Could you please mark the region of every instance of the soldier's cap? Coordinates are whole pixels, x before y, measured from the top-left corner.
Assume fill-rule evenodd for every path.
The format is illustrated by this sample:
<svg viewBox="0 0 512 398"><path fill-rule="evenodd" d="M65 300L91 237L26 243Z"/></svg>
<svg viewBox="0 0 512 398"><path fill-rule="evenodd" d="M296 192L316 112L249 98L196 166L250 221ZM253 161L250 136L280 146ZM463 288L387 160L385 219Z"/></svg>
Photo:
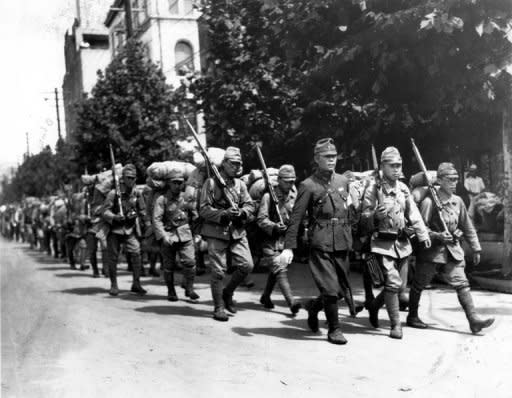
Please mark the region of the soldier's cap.
<svg viewBox="0 0 512 398"><path fill-rule="evenodd" d="M476 171L478 168L476 164L472 163L469 168L470 171Z"/></svg>
<svg viewBox="0 0 512 398"><path fill-rule="evenodd" d="M453 163L448 162L444 162L439 164L437 172L438 178L449 176L453 176L457 177L458 173Z"/></svg>
<svg viewBox="0 0 512 398"><path fill-rule="evenodd" d="M296 174L293 165L285 164L280 167L278 173L278 178L281 178L282 180L289 181L295 181L296 179Z"/></svg>
<svg viewBox="0 0 512 398"><path fill-rule="evenodd" d="M125 177L129 177L136 178L136 168L133 164L129 163L125 165L122 170L122 176Z"/></svg>
<svg viewBox="0 0 512 398"><path fill-rule="evenodd" d="M381 163L400 164L402 163L402 159L400 154L397 148L395 147L390 146L390 147L385 148L381 155Z"/></svg>
<svg viewBox="0 0 512 398"><path fill-rule="evenodd" d="M224 156L224 160L228 160L232 162L237 162L241 163L242 161L240 149L238 147L230 146L226 148Z"/></svg>
<svg viewBox="0 0 512 398"><path fill-rule="evenodd" d="M168 179L170 181L184 181L185 179L185 174L183 170L179 169L173 169L169 172L167 180Z"/></svg>
<svg viewBox="0 0 512 398"><path fill-rule="evenodd" d="M317 141L314 148L314 155L337 155L337 150L335 145L334 144L334 140L331 138L324 138Z"/></svg>

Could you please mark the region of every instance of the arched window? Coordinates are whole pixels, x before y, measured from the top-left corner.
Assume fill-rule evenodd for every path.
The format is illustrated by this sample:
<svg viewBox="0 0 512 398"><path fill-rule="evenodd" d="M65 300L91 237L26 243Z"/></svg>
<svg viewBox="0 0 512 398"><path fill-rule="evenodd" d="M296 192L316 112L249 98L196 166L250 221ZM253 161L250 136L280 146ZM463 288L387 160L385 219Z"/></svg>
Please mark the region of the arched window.
<svg viewBox="0 0 512 398"><path fill-rule="evenodd" d="M180 40L175 47L175 67L177 75L182 76L189 72L194 72L194 56L192 46L186 42Z"/></svg>

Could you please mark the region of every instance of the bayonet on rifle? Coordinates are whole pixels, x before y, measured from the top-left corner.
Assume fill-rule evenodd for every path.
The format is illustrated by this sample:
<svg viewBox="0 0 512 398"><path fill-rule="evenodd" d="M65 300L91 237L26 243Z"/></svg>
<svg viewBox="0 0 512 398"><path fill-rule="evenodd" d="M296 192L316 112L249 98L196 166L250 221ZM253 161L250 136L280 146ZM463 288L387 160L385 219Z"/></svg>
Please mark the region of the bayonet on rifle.
<svg viewBox="0 0 512 398"><path fill-rule="evenodd" d="M118 201L119 211L119 215L124 216L122 205L121 195L119 181L117 178L115 171L115 164L116 166L115 159L112 144L109 144L110 155L112 167L112 175L115 193L116 196Z"/></svg>
<svg viewBox="0 0 512 398"><path fill-rule="evenodd" d="M221 189L226 200L231 208L238 209L238 205L234 201L230 194L226 183L224 179L220 174L219 170L213 163L209 157L207 152L205 148L201 142L197 133L192 125L188 119L183 115L182 115L197 143L201 153L205 161L207 168L212 174L214 179Z"/></svg>
<svg viewBox="0 0 512 398"><path fill-rule="evenodd" d="M277 215L279 224L285 225L281 214L279 210L279 204L277 196L273 187L270 181L270 179L266 165L262 154L259 145L255 146L258 156L259 160L261 164L264 178L269 194L273 203L275 207L275 211Z"/></svg>
<svg viewBox="0 0 512 398"><path fill-rule="evenodd" d="M433 201L438 213L442 226L443 232L451 234L448 229L447 225L442 215L442 211L443 207L439 197L438 193L429 177L425 164L417 147L415 143L414 139L411 138L411 142L414 154L423 173L425 177L429 191L432 197Z"/></svg>

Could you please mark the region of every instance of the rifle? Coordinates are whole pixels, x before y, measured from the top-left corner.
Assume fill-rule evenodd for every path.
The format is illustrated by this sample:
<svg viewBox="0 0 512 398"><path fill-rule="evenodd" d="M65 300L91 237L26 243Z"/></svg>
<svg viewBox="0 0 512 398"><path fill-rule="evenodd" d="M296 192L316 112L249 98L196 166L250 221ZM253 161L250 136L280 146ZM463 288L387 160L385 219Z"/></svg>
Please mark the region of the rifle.
<svg viewBox="0 0 512 398"><path fill-rule="evenodd" d="M451 235L445 222L442 215L442 209L443 207L440 200L437 192L433 184L428 175L427 170L420 153L415 143L414 139L411 138L411 140L413 151L427 182L427 185L440 219L442 228L444 233L448 233Z"/></svg>
<svg viewBox="0 0 512 398"><path fill-rule="evenodd" d="M116 176L115 169L115 159L112 144L109 143L110 157L111 158L113 183L114 184L115 196L117 197L119 209L119 215L124 216L121 198L119 181L118 180Z"/></svg>
<svg viewBox="0 0 512 398"><path fill-rule="evenodd" d="M234 202L230 194L226 183L224 179L220 174L217 167L212 163L210 159L206 150L200 141L197 133L194 128L186 117L182 115L193 135L197 143L201 153L205 161L207 168L211 173L215 181L221 189L224 196L230 207L234 209L238 209L238 205Z"/></svg>
<svg viewBox="0 0 512 398"><path fill-rule="evenodd" d="M261 164L264 178L269 194L274 205L275 209L274 209L277 215L279 224L284 225L284 221L280 212L278 202L277 196L273 187L271 183L266 165L262 154L259 145L255 146L258 156L259 160Z"/></svg>
<svg viewBox="0 0 512 398"><path fill-rule="evenodd" d="M380 188L381 188L382 183L380 175L380 169L375 148L373 144L371 145L372 159L372 160L374 171L375 184L377 189L377 201L378 203L382 203L383 201L381 192Z"/></svg>

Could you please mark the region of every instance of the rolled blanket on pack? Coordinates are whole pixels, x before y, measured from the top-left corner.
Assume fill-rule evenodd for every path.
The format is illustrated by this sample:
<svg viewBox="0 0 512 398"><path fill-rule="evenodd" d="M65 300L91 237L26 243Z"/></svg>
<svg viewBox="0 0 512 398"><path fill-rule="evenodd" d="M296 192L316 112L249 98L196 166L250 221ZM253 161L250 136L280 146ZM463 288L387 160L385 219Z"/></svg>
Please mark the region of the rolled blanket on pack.
<svg viewBox="0 0 512 398"><path fill-rule="evenodd" d="M220 167L224 158L225 150L220 148L214 147L210 147L207 149L207 153L210 160L216 167ZM202 155L199 151L193 154L193 162L196 167L200 167L200 166L204 165L204 160Z"/></svg>
<svg viewBox="0 0 512 398"><path fill-rule="evenodd" d="M83 185L92 185L96 183L97 179L97 175L93 175L85 174L81 176L81 181Z"/></svg>
<svg viewBox="0 0 512 398"><path fill-rule="evenodd" d="M96 183L95 188L96 189L106 196L109 191L113 189L113 185L112 170L106 170L106 171L99 173L95 175L96 179ZM122 168L123 168L122 164L115 164L115 170L116 178L120 179L122 174Z"/></svg>
<svg viewBox="0 0 512 398"><path fill-rule="evenodd" d="M163 162L154 162L147 168L146 173L153 181L163 181L169 178L170 173L175 170L181 170L184 174L186 179L193 173L196 168L197 167L187 162L179 161L165 161Z"/></svg>
<svg viewBox="0 0 512 398"><path fill-rule="evenodd" d="M410 177L409 184L410 188L413 189L419 187L424 187L428 185L425 176L423 172L418 172ZM435 170L427 170L427 174L430 180L433 184L435 184L437 180L437 171Z"/></svg>
<svg viewBox="0 0 512 398"><path fill-rule="evenodd" d="M261 178L251 184L249 188L249 194L253 200L259 202L266 191L266 184L265 179ZM269 176L270 182L274 188L278 184L277 180L278 176L278 169L274 168L267 168Z"/></svg>

